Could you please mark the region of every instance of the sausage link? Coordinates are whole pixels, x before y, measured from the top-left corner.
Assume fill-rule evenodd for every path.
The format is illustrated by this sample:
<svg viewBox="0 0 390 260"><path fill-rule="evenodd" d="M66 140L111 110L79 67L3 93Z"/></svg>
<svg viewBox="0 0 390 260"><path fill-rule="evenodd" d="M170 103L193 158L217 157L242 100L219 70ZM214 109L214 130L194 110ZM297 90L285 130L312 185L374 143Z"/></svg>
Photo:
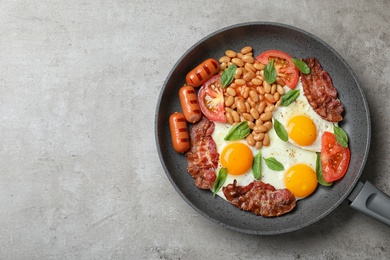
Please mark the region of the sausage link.
<svg viewBox="0 0 390 260"><path fill-rule="evenodd" d="M201 118L202 116L197 97L195 90L192 86L185 85L179 89L179 97L183 113L186 119L189 123L193 123L198 122Z"/></svg>
<svg viewBox="0 0 390 260"><path fill-rule="evenodd" d="M188 150L190 146L189 139L189 135L186 121L185 117L182 113L176 112L175 112L170 116L169 120L170 130L172 141L173 146L175 150L179 153L183 153L187 151Z"/></svg>
<svg viewBox="0 0 390 260"><path fill-rule="evenodd" d="M194 87L198 87L208 80L209 79L218 72L219 68L219 64L218 61L212 58L209 58L201 63L188 73L186 77L186 84Z"/></svg>

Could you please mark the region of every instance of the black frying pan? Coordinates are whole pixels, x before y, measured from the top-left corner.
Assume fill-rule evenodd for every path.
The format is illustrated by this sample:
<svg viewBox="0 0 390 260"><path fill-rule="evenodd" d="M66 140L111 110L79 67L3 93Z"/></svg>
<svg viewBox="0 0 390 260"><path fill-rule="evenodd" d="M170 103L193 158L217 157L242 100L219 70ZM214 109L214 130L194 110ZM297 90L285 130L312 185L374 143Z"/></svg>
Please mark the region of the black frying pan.
<svg viewBox="0 0 390 260"><path fill-rule="evenodd" d="M156 110L155 127L157 146L161 162L170 181L182 198L199 213L212 221L228 228L242 232L262 235L285 233L303 228L319 220L327 215L348 197L352 202L351 206L355 207L369 214L390 225L390 198L376 189L369 183L364 184L358 181L368 156L371 130L370 125L370 116L366 99L357 79L350 67L340 55L330 46L308 32L286 25L264 22L256 22L231 26L218 31L202 39L188 50L173 67L167 78L161 91ZM292 212L278 218L264 218L239 209L218 197L213 198L211 191L198 189L194 184L194 180L186 170L187 162L185 156L174 152L171 142L168 121L170 114L181 109L178 96L178 90L184 84L186 74L195 66L210 57L218 58L224 55L226 49L238 50L247 45L253 46L255 56L266 50L273 49L278 49L298 58L316 57L331 76L340 98L345 108L345 116L341 126L348 133L350 141L351 157L350 165L345 177L330 187L324 187L319 185L315 193L308 198L298 201L296 209ZM383 203L387 203L387 211L383 208Z"/></svg>

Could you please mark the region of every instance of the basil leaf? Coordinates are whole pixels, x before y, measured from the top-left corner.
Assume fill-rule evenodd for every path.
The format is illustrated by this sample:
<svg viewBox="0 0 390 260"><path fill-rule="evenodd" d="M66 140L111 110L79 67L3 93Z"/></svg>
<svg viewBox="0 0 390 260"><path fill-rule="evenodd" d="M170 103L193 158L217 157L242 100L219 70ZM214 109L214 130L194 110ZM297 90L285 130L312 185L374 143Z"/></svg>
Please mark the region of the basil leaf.
<svg viewBox="0 0 390 260"><path fill-rule="evenodd" d="M304 74L308 74L310 73L310 69L308 65L302 60L300 60L292 58L292 60L295 65L299 70L301 72Z"/></svg>
<svg viewBox="0 0 390 260"><path fill-rule="evenodd" d="M262 168L261 170L262 164L262 155L260 150L256 155L253 160L252 169L252 173L254 178L257 180L261 179L262 175Z"/></svg>
<svg viewBox="0 0 390 260"><path fill-rule="evenodd" d="M284 126L276 119L274 119L274 127L275 131L278 136L282 141L287 142L288 140L288 134Z"/></svg>
<svg viewBox="0 0 390 260"><path fill-rule="evenodd" d="M225 140L230 141L239 140L245 138L250 132L250 128L247 121L243 121L233 126L227 134L224 139Z"/></svg>
<svg viewBox="0 0 390 260"><path fill-rule="evenodd" d="M272 84L276 81L277 73L277 72L274 66L274 59L271 59L269 63L266 66L264 70L264 76L267 83Z"/></svg>
<svg viewBox="0 0 390 260"><path fill-rule="evenodd" d="M332 182L327 182L323 179L322 168L320 158L320 153L317 152L316 167L316 174L318 183L323 186L330 186L334 183Z"/></svg>
<svg viewBox="0 0 390 260"><path fill-rule="evenodd" d="M265 159L265 162L268 168L275 171L282 171L284 170L284 166L278 161L274 158L272 157L270 157Z"/></svg>
<svg viewBox="0 0 390 260"><path fill-rule="evenodd" d="M347 148L348 146L348 137L345 131L341 128L335 125L334 126L334 133L337 141L342 147Z"/></svg>
<svg viewBox="0 0 390 260"><path fill-rule="evenodd" d="M234 77L237 67L235 64L231 64L222 74L221 77L220 81L221 79L222 88L225 88L227 86L233 81Z"/></svg>
<svg viewBox="0 0 390 260"><path fill-rule="evenodd" d="M221 188L224 184L226 180L227 176L228 173L227 168L223 167L221 168L220 169L217 178L214 183L213 190L213 196L217 195L216 194Z"/></svg>
<svg viewBox="0 0 390 260"><path fill-rule="evenodd" d="M296 90L291 90L284 94L281 99L281 106L287 106L291 104L293 102L298 98L300 94L300 90L298 89Z"/></svg>

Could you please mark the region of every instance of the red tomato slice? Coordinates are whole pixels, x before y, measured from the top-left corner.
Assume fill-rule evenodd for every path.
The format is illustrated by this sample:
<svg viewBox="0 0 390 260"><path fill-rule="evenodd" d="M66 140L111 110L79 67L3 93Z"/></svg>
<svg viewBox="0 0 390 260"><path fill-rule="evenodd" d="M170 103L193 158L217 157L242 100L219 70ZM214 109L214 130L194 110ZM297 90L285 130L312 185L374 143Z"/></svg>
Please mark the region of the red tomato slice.
<svg viewBox="0 0 390 260"><path fill-rule="evenodd" d="M222 90L222 85L220 79L220 75L215 75L202 85L198 93L198 102L200 106L202 113L210 120L216 122L226 122L226 119L224 105L224 98Z"/></svg>
<svg viewBox="0 0 390 260"><path fill-rule="evenodd" d="M350 159L350 152L349 148L345 148L338 144L334 134L329 132L324 132L322 139L322 143L321 154L320 158L322 167L323 179L327 182L331 182L339 179L343 177L347 171Z"/></svg>
<svg viewBox="0 0 390 260"><path fill-rule="evenodd" d="M274 59L274 65L277 71L278 76L289 88L294 89L299 79L299 71L295 65L292 61L292 57L288 54L278 50L268 50L256 57L256 60L263 64L268 64L271 59Z"/></svg>

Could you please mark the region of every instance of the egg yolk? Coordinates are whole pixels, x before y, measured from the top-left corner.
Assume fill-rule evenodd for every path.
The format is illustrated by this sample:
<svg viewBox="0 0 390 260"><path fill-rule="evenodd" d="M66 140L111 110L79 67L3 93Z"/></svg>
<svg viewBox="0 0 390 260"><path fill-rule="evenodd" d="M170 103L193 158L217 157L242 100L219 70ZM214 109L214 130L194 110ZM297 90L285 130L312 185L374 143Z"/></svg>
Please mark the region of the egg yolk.
<svg viewBox="0 0 390 260"><path fill-rule="evenodd" d="M317 137L316 125L315 124L310 118L304 115L298 115L300 116L295 116L290 119L287 124L287 130L289 137L299 145L303 146L307 146L313 144Z"/></svg>
<svg viewBox="0 0 390 260"><path fill-rule="evenodd" d="M309 166L305 164L298 164L293 166L287 170L284 177L286 188L290 190L297 198L304 198L308 196L313 193L317 186L317 179L315 171Z"/></svg>
<svg viewBox="0 0 390 260"><path fill-rule="evenodd" d="M253 156L251 151L249 147L242 143L231 143L224 148L221 154L221 162L222 166L227 168L229 174L236 175L240 175L246 173L250 170L252 166Z"/></svg>

